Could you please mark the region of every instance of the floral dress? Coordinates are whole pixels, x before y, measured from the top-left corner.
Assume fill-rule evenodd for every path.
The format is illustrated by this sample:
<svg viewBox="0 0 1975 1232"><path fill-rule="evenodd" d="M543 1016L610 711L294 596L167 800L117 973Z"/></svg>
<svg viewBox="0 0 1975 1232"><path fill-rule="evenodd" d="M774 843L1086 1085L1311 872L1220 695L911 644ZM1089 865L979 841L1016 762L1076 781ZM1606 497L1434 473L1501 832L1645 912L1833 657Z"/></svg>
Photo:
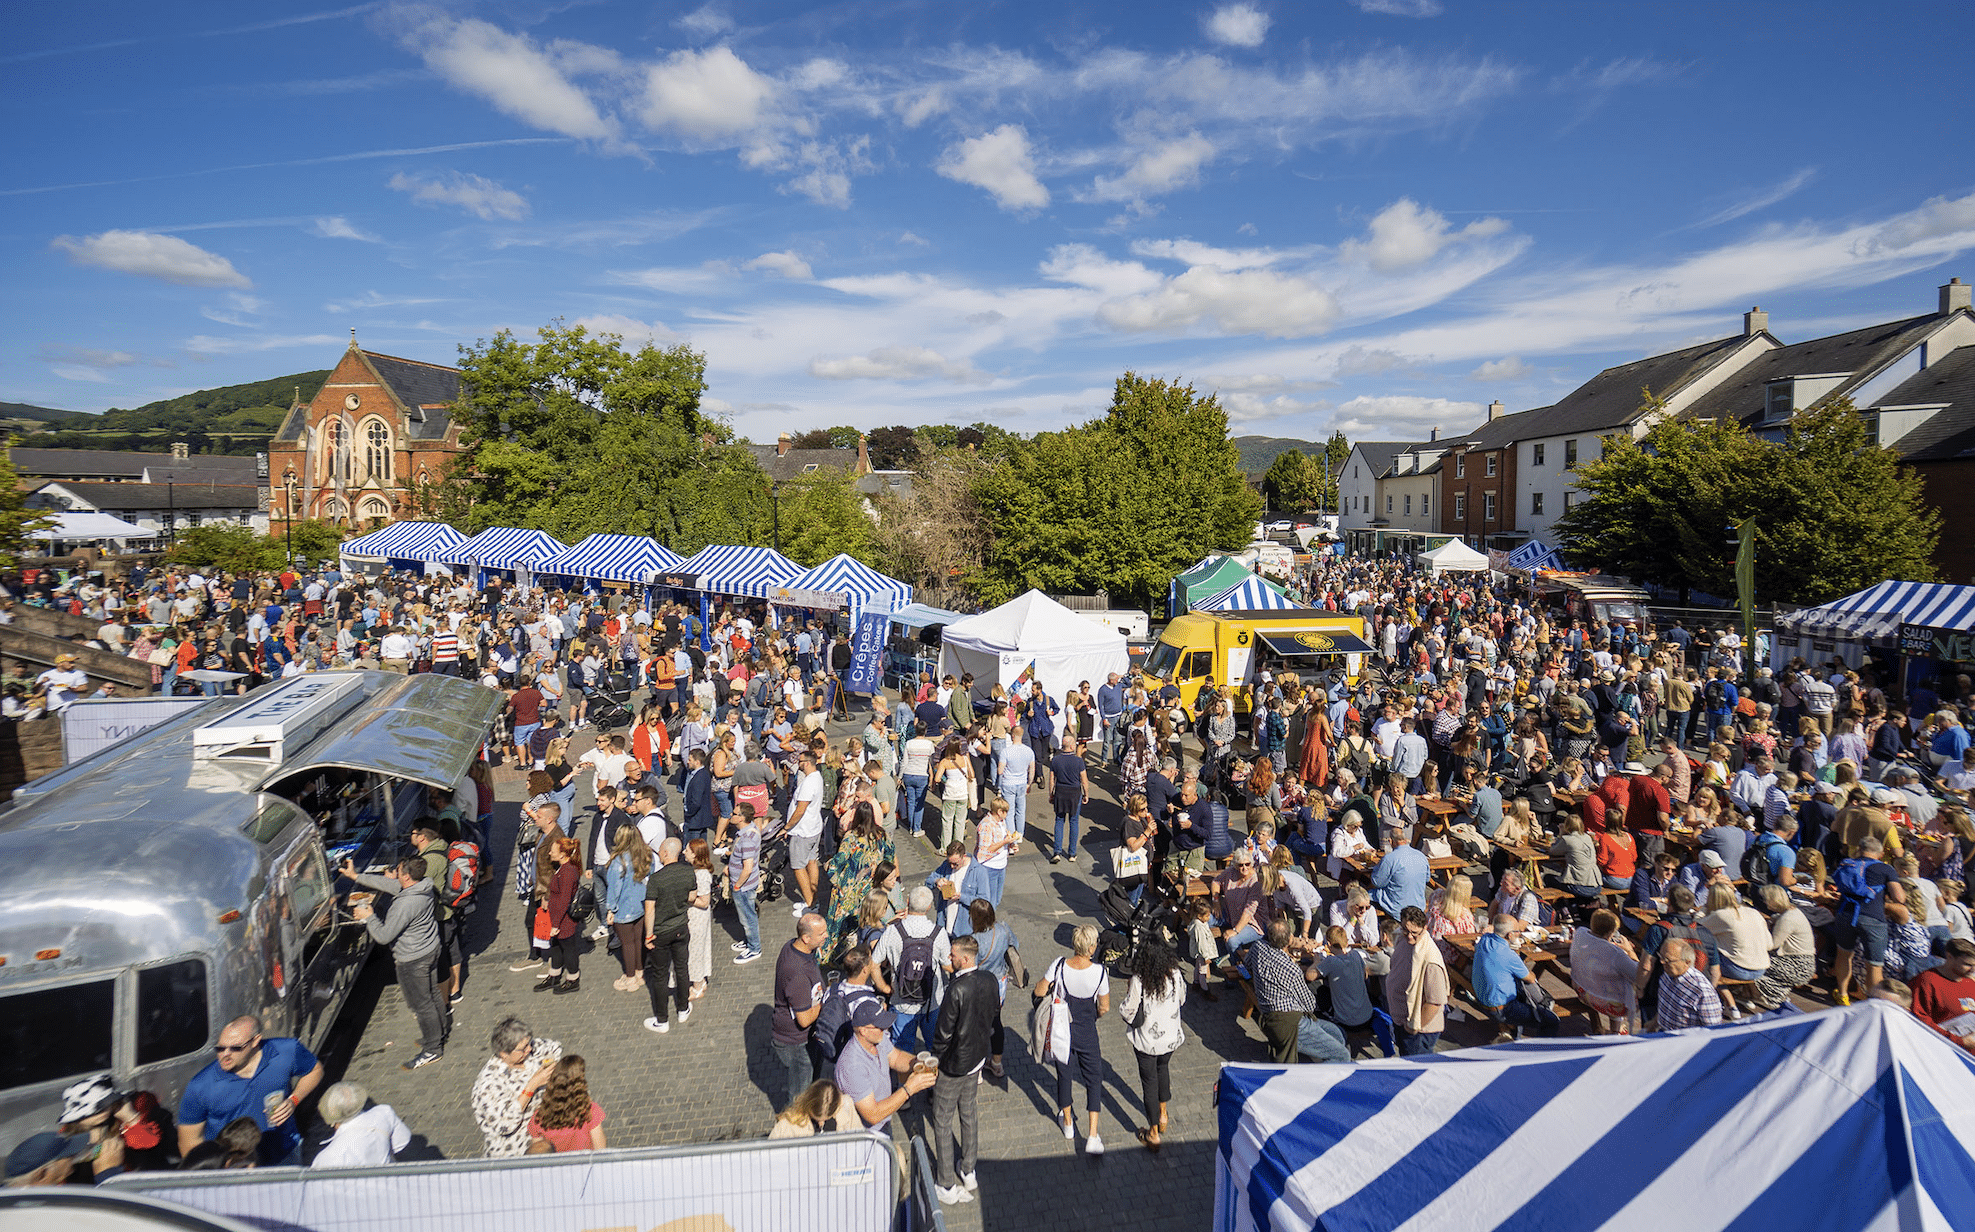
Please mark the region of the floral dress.
<svg viewBox="0 0 1975 1232"><path fill-rule="evenodd" d="M888 836L873 841L856 830L844 837L826 866L826 873L831 889L827 919L830 931L825 953L833 955L839 938L847 932L855 937L858 914L872 885L873 874L878 863L895 860L893 843Z"/></svg>

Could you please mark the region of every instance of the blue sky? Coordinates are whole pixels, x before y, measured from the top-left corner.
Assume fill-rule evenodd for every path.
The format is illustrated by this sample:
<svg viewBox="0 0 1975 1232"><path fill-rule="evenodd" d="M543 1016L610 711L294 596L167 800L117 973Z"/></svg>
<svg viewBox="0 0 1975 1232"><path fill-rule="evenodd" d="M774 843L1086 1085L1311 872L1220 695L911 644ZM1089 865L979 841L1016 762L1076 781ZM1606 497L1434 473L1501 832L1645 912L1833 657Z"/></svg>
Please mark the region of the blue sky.
<svg viewBox="0 0 1975 1232"><path fill-rule="evenodd" d="M1492 397L1516 410L1546 404L1603 366L1740 329L1740 312L1760 302L1784 341L1933 310L1935 284L1975 273L1975 162L1969 158L1967 5L1919 3L1891 17L1840 4L1485 4L1456 0L1306 0L1302 3L715 3L133 4L80 1L9 9L0 214L0 398L91 410L332 364L353 327L368 348L438 362L503 326L526 332L554 317L705 350L712 406L757 440L791 428L985 419L1030 432L1098 414L1123 369L1184 378L1221 393L1239 432L1397 439L1471 427Z"/></svg>

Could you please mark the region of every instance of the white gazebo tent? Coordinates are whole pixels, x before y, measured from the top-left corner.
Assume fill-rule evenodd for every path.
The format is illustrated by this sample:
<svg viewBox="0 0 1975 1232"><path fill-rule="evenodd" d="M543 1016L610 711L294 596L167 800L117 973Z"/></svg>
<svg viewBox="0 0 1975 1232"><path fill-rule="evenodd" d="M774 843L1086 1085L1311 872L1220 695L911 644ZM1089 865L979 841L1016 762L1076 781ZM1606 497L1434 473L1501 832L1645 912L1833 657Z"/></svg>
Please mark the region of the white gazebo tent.
<svg viewBox="0 0 1975 1232"><path fill-rule="evenodd" d="M1484 572L1490 569L1490 559L1484 554L1468 547L1458 540L1450 540L1440 546L1416 556L1415 562L1435 576L1455 572Z"/></svg>
<svg viewBox="0 0 1975 1232"><path fill-rule="evenodd" d="M1076 613L1033 589L998 608L948 624L943 632L939 671L956 676L972 672L977 696L985 696L996 682L1010 688L1032 664L1042 688L1060 702L1067 691L1084 679L1100 685L1109 672L1126 672L1129 662L1125 635Z"/></svg>
<svg viewBox="0 0 1975 1232"><path fill-rule="evenodd" d="M58 541L92 541L155 538L159 533L110 514L98 512L71 512L57 513L52 524L32 533L34 538Z"/></svg>

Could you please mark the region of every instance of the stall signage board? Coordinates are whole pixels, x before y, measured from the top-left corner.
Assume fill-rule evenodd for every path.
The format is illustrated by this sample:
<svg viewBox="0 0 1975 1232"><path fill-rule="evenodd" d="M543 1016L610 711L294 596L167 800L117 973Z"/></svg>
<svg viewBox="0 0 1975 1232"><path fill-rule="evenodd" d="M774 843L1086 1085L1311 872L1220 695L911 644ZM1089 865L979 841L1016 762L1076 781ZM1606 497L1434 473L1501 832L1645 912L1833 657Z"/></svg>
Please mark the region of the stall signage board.
<svg viewBox="0 0 1975 1232"><path fill-rule="evenodd" d="M699 590L699 576L691 573L659 573L654 580L655 585L684 590Z"/></svg>
<svg viewBox="0 0 1975 1232"><path fill-rule="evenodd" d="M846 597L845 593L793 588L771 588L768 593L768 601L776 605L833 611L845 605Z"/></svg>
<svg viewBox="0 0 1975 1232"><path fill-rule="evenodd" d="M192 730L192 742L195 759L239 755L256 756L278 765L286 753L301 748L342 716L364 696L363 680L351 674L296 678L295 682L239 707L220 718Z"/></svg>
<svg viewBox="0 0 1975 1232"><path fill-rule="evenodd" d="M1912 624L1902 624L1900 635L1900 649L1903 654L1915 657L1927 657L1955 663L1975 662L1975 632L1938 628Z"/></svg>

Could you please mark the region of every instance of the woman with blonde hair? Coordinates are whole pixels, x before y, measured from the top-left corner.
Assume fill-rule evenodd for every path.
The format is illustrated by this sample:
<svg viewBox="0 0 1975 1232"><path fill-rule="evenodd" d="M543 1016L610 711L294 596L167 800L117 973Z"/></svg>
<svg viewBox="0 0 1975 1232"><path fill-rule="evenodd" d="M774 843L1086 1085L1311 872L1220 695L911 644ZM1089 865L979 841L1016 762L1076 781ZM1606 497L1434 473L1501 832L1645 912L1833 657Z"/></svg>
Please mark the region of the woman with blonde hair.
<svg viewBox="0 0 1975 1232"><path fill-rule="evenodd" d="M1048 1059L1055 1067L1059 1119L1065 1138L1075 1141L1076 1129L1072 1097L1072 1076L1085 1084L1089 1133L1084 1152L1099 1156L1105 1151L1098 1128L1103 1088L1103 1061L1096 1021L1110 1009L1110 989L1106 968L1093 960L1100 932L1094 924L1077 925L1071 936L1071 955L1059 959L1035 985L1035 998L1052 998L1048 1038L1034 1042L1037 1054Z"/></svg>
<svg viewBox="0 0 1975 1232"><path fill-rule="evenodd" d="M611 848L611 858L604 871L604 889L600 906L607 922L616 934L624 973L612 983L617 991L628 991L643 985L643 916L646 884L652 870L653 854L636 825L622 825Z"/></svg>
<svg viewBox="0 0 1975 1232"><path fill-rule="evenodd" d="M1732 886L1718 881L1709 885L1700 925L1712 934L1717 944L1720 976L1725 979L1756 981L1764 977L1770 964L1770 926L1759 912L1743 903ZM1723 992L1723 1002L1731 1018L1737 1015L1731 993Z"/></svg>
<svg viewBox="0 0 1975 1232"><path fill-rule="evenodd" d="M768 1134L769 1139L805 1137L823 1133L858 1131L864 1128L853 1103L829 1077L817 1081L794 1098L778 1117Z"/></svg>
<svg viewBox="0 0 1975 1232"><path fill-rule="evenodd" d="M1430 934L1437 940L1453 936L1471 936L1479 932L1472 905L1473 895L1471 878L1457 872L1450 877L1445 887L1430 897L1427 910Z"/></svg>
<svg viewBox="0 0 1975 1232"><path fill-rule="evenodd" d="M688 974L690 982L689 1000L698 1000L706 994L712 966L711 912L713 877L713 866L709 845L702 836L691 840L686 847L686 857L695 874L695 891L687 911L689 932Z"/></svg>
<svg viewBox="0 0 1975 1232"><path fill-rule="evenodd" d="M605 1149L604 1112L592 1099L587 1086L585 1060L579 1055L567 1055L558 1060L543 1090L540 1103L528 1126L529 1137L549 1142L555 1153Z"/></svg>

